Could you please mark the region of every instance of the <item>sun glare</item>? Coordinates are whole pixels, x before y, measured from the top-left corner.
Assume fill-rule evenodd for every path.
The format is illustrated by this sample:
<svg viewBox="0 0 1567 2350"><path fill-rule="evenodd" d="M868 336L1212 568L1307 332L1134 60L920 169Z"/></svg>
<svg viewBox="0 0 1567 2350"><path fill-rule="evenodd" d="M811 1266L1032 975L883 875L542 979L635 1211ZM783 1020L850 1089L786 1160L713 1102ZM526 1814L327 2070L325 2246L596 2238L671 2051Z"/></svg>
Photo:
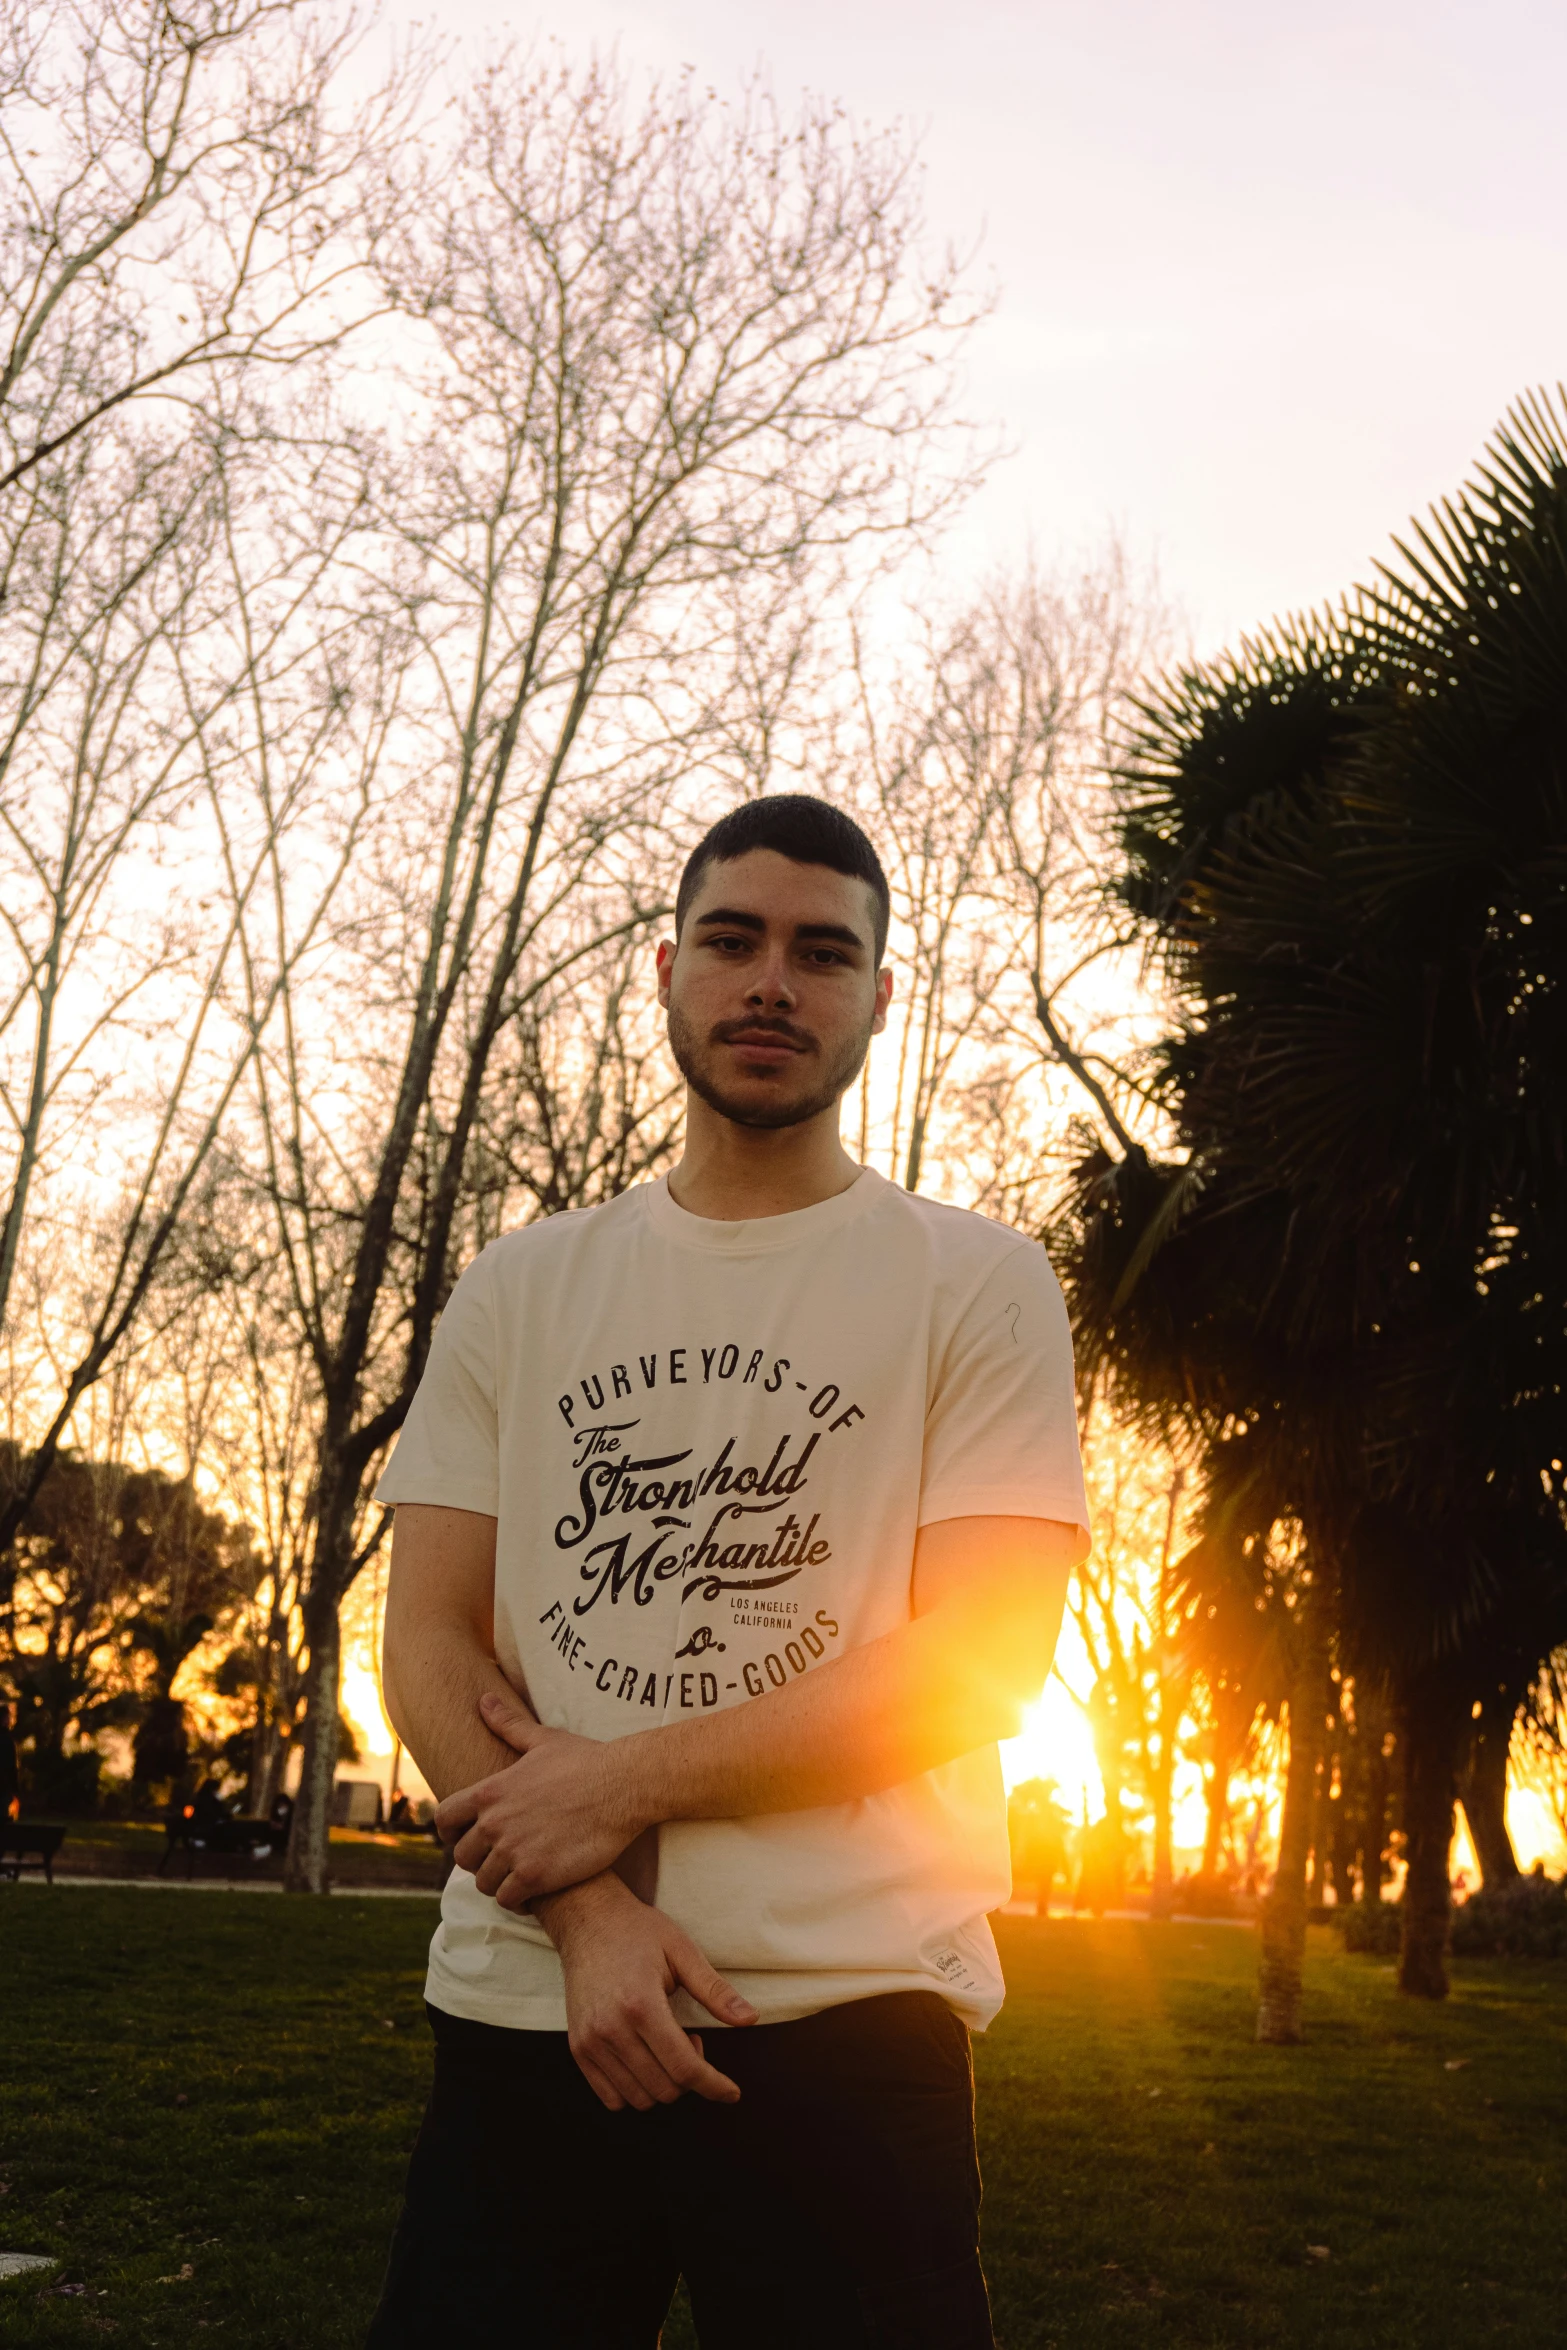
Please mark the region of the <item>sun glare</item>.
<svg viewBox="0 0 1567 2350"><path fill-rule="evenodd" d="M1099 1817L1104 1808L1102 1783L1085 1714L1058 1675L1053 1673L1039 1699L1026 1709L1022 1734L1001 1744L1003 1774L1008 1791L1024 1780L1036 1777L1055 1780L1062 1803L1075 1821Z"/></svg>

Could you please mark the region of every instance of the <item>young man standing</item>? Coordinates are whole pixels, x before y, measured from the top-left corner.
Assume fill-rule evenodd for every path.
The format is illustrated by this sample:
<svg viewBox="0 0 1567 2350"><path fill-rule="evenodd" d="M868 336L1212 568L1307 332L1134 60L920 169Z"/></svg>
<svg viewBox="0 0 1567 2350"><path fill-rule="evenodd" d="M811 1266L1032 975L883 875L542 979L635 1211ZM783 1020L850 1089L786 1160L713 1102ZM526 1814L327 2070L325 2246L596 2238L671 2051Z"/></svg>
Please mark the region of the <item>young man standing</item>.
<svg viewBox="0 0 1567 2350"><path fill-rule="evenodd" d="M979 2253L969 2029L985 2027L1003 1995L987 1914L1008 1894L1005 1808L996 1745L1044 1682L1086 1522L1065 1311L1042 1249L1007 1228L906 1194L845 1154L838 1109L887 1013L887 881L865 834L826 803L792 795L749 803L719 823L691 856L657 967L672 1049L689 1088L684 1157L666 1180L506 1236L485 1250L455 1288L380 1498L398 1505L384 1655L387 1708L433 1789L454 1858L427 1978L437 2069L371 2341L374 2350L473 2344L651 2350L682 2271L705 2350L983 2350L993 2341Z"/></svg>

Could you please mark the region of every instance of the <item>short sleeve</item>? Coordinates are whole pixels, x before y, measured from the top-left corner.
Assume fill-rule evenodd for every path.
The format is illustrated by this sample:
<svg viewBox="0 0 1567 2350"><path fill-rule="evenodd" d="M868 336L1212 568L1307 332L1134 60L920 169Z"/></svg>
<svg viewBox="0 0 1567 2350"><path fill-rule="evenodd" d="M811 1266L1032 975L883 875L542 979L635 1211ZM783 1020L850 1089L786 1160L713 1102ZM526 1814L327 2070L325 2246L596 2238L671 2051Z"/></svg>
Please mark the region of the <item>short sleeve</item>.
<svg viewBox="0 0 1567 2350"><path fill-rule="evenodd" d="M376 1499L385 1504L409 1503L458 1508L492 1516L498 1514L498 1427L495 1325L488 1270L482 1255L460 1278L437 1325L428 1361L388 1466L376 1489Z"/></svg>
<svg viewBox="0 0 1567 2350"><path fill-rule="evenodd" d="M944 1352L926 1422L919 1524L963 1516L1031 1516L1090 1527L1077 1429L1071 1338L1065 1302L1042 1245L1021 1242L998 1262L963 1309Z"/></svg>

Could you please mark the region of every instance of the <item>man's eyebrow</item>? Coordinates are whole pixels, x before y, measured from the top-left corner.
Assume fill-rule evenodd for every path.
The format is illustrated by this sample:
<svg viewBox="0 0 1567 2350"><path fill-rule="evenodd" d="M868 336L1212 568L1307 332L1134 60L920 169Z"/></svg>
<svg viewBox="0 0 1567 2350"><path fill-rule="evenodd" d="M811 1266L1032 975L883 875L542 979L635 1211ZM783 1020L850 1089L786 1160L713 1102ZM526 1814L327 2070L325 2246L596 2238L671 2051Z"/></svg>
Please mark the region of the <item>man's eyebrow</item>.
<svg viewBox="0 0 1567 2350"><path fill-rule="evenodd" d="M852 927L827 923L797 925L794 935L797 940L816 940L829 941L863 949L868 942Z"/></svg>
<svg viewBox="0 0 1567 2350"><path fill-rule="evenodd" d="M751 912L719 908L703 913L696 918L696 927L717 924L742 927L755 932L765 932L766 924L764 918Z"/></svg>

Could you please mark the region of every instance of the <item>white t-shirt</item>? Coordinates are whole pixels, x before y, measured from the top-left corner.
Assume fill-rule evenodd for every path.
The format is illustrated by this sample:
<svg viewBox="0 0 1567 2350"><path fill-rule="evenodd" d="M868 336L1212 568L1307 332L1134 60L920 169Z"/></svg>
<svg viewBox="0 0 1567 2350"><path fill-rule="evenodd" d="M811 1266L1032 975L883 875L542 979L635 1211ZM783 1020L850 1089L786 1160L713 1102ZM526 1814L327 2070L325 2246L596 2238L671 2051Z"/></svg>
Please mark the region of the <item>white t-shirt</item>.
<svg viewBox="0 0 1567 2350"><path fill-rule="evenodd" d="M1023 1515L1087 1525L1065 1304L1042 1247L984 1218L909 1195L867 1170L845 1192L805 1210L737 1224L706 1220L679 1209L662 1181L503 1237L484 1250L455 1287L379 1498L493 1513L497 1522L495 1654L545 1723L605 1739L746 1702L910 1620L914 1541L921 1525L960 1516ZM934 1988L972 2026L984 2028L1004 1990L986 1914L1009 1896L1010 1872L1000 1760L994 1745L871 1797L824 1808L662 1827L656 1899L769 2022L885 1991ZM504 1911L454 1868L432 1946L427 1997L444 2011L505 2027L565 2029L561 1966L537 1921ZM681 1994L681 2021L712 2026Z"/></svg>

